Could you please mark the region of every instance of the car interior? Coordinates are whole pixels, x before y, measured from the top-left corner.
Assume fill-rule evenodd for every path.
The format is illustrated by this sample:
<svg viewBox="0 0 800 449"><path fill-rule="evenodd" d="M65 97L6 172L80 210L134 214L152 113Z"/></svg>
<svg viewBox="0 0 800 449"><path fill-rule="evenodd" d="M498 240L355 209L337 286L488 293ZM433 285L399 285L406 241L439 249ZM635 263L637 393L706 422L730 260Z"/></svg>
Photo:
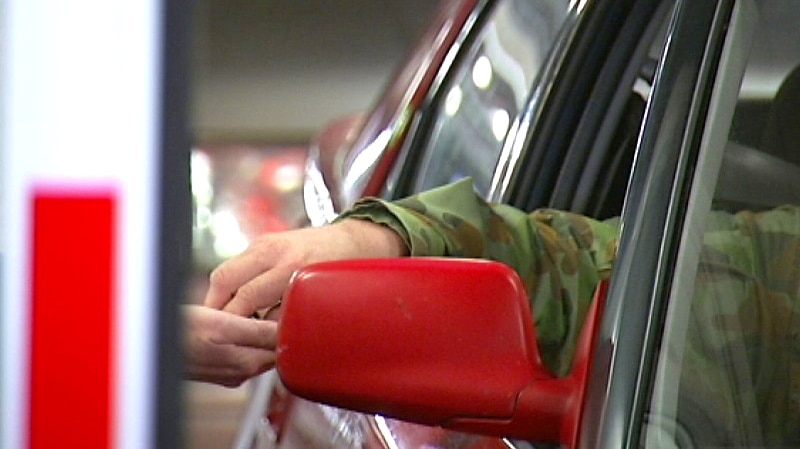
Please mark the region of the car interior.
<svg viewBox="0 0 800 449"><path fill-rule="evenodd" d="M772 100L754 105L746 101L740 102L735 113L732 131L718 182L716 204L717 208L732 211L745 209L762 210L786 204L800 204L800 153L796 150L800 144L800 127L795 110L800 104L800 66L797 66L785 77Z"/></svg>
<svg viewBox="0 0 800 449"><path fill-rule="evenodd" d="M796 112L800 102L800 60L785 76L771 97L768 91L755 94L742 94L737 104L714 199L716 209L734 212L740 210L762 210L786 204L800 204L800 152L796 151L800 143L800 124ZM661 39L657 37L648 57L642 62L636 84L619 119L611 146L612 150L600 164L608 181L598 185L590 195L590 200L576 209L581 212L600 219L616 216L621 212L639 130L645 109L645 99L654 79ZM777 58L788 58L790 53L785 54L778 50L794 37L762 31L755 37L754 52L765 48ZM768 2L781 4L770 6L769 10L794 11L798 9L798 3L789 4L785 0ZM769 64L775 61L761 61L768 67L755 67L756 72L770 73ZM762 25L765 29L776 29L784 33L787 27ZM746 82L756 83L758 74ZM664 36L664 28L657 35ZM743 92L748 90L749 86L743 86Z"/></svg>

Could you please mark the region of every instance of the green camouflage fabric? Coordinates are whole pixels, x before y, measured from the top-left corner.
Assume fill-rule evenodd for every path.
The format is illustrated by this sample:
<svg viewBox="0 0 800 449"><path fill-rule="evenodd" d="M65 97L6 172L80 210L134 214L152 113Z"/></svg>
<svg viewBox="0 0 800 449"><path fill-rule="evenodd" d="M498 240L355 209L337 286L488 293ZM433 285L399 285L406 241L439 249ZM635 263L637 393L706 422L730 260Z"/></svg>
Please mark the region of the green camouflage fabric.
<svg viewBox="0 0 800 449"><path fill-rule="evenodd" d="M672 308L681 308L674 303L683 301L685 313L671 329L686 328L679 338L665 337L660 364L678 368L677 415L702 430L713 444L741 447L766 446L800 447L800 327L798 294L800 286L800 208L786 207L760 213L742 212L735 214L712 212L704 235L692 298L673 300ZM391 227L405 239L412 256L447 256L490 259L503 262L515 269L524 282L531 303L543 362L558 376L568 374L578 334L598 281L609 278L616 254L619 220L599 221L571 213L547 209L526 213L504 205L487 203L477 195L468 179L394 202L366 198L339 218L365 218Z"/></svg>
<svg viewBox="0 0 800 449"><path fill-rule="evenodd" d="M617 222L603 223L578 215L552 210L539 210L530 215L508 206L487 203L474 193L471 181L463 180L451 185L434 189L393 203L372 198L362 201L339 218L366 218L389 226L404 238L413 256L445 256L488 259L502 262L510 266L520 275L530 298L536 324L538 341L543 361L556 375L566 375L569 371L579 331L599 281L609 277L616 252Z"/></svg>
<svg viewBox="0 0 800 449"><path fill-rule="evenodd" d="M800 207L785 206L764 212L743 211L736 213L712 212L706 226L692 297L687 299L685 345L667 345L668 351L676 347L683 350L666 353L669 362L680 363L681 376L679 412L711 424L731 447L800 447L800 315Z"/></svg>

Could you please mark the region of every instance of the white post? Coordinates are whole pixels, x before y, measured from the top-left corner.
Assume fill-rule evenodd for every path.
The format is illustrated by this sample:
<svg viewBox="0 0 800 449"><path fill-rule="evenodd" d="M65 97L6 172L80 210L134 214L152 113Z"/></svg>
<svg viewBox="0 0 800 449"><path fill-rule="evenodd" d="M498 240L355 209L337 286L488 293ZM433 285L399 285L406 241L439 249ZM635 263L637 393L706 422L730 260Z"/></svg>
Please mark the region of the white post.
<svg viewBox="0 0 800 449"><path fill-rule="evenodd" d="M145 448L153 446L154 426L156 273L158 269L156 253L160 136L161 5L159 0L3 0L0 65L0 176L3 212L0 223L2 264L0 395L0 446L7 449L61 447ZM78 397L82 402L68 403Z"/></svg>

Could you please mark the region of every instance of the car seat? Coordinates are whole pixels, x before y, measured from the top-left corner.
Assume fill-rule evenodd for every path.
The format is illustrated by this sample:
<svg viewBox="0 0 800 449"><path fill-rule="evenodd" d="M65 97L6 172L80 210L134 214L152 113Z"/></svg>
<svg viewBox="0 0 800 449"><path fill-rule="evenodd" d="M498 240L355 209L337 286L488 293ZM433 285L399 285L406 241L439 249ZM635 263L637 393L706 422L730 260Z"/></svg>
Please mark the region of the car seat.
<svg viewBox="0 0 800 449"><path fill-rule="evenodd" d="M796 66L788 75L781 84L777 91L769 111L759 147L764 151L796 165L800 165L800 116L797 112L800 107L800 66Z"/></svg>
<svg viewBox="0 0 800 449"><path fill-rule="evenodd" d="M795 112L800 106L800 65L790 72L781 84L769 107L763 131L755 148L734 140L729 141L726 149L715 195L715 208L732 212L744 209L761 210L772 208L785 204L800 205L800 117Z"/></svg>

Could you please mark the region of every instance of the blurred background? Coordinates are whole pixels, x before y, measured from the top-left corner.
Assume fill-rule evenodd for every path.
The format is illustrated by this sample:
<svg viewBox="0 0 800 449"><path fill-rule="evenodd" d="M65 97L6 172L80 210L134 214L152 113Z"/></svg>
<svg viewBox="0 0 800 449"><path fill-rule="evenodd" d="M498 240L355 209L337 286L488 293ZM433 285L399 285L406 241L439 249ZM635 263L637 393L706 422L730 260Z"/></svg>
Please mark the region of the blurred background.
<svg viewBox="0 0 800 449"><path fill-rule="evenodd" d="M187 301L201 302L209 272L220 262L244 249L253 236L306 225L301 195L303 167L307 146L328 122L345 115L369 109L436 7L435 0L293 0L227 1L197 0L194 9L191 61L191 124L195 142L192 154L192 184L195 206L194 231L194 275ZM232 447L248 397L249 384L233 389L191 382L186 382L186 448L199 449Z"/></svg>

